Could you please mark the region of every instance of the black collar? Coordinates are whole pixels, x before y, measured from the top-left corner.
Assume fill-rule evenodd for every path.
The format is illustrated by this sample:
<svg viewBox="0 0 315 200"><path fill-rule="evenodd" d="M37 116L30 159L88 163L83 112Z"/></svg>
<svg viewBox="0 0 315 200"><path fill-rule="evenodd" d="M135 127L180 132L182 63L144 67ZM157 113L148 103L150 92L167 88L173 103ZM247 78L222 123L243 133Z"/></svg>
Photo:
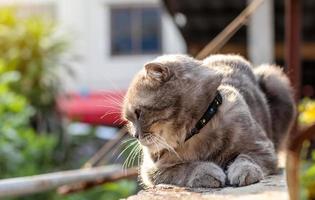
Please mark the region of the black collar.
<svg viewBox="0 0 315 200"><path fill-rule="evenodd" d="M195 135L199 133L202 128L211 120L216 113L219 107L222 103L222 97L218 90L217 93L213 101L211 102L206 111L201 118L196 124L194 128L188 133L185 139L185 142Z"/></svg>

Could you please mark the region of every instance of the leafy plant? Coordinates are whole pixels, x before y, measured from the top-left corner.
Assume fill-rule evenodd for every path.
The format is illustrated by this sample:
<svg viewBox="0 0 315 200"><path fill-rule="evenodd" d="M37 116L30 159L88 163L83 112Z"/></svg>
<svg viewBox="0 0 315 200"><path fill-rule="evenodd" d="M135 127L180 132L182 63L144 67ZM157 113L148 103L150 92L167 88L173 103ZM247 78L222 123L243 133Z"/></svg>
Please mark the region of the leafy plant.
<svg viewBox="0 0 315 200"><path fill-rule="evenodd" d="M315 122L315 100L312 100L308 98L304 98L300 103L298 107L299 111L299 118L298 118L300 125L304 126L309 125Z"/></svg>
<svg viewBox="0 0 315 200"><path fill-rule="evenodd" d="M48 131L55 132L54 124L59 123L56 111L56 98L61 88L60 79L58 73L67 66L65 54L68 47L68 43L62 36L58 35L57 27L55 23L43 20L39 17L33 16L26 18L18 18L13 8L0 9L0 52L2 65L5 66L5 71L17 71L21 76L19 80L11 84L14 91L26 97L35 110L35 114L33 119L33 123L36 129L40 132L46 132Z"/></svg>
<svg viewBox="0 0 315 200"><path fill-rule="evenodd" d="M9 72L4 72L4 67L0 64L0 172L0 178L9 178L21 176L33 175L43 173L52 170L53 152L57 142L53 136L43 135L37 135L34 130L30 125L29 118L33 115L34 111L26 98L14 92L10 87L10 83L16 82L20 76L18 72L11 71Z"/></svg>
<svg viewBox="0 0 315 200"><path fill-rule="evenodd" d="M58 141L57 133L61 130L58 124L60 118L56 110L56 98L60 91L60 80L58 75L64 68L67 64L64 57L69 44L61 37L58 36L55 23L44 21L40 18L36 17L31 17L24 19L18 18L13 9L0 9L0 178L8 178L46 173L52 171L69 166L69 160L62 162L56 158L57 153L64 152L63 148L56 148ZM135 192L136 188L136 182L132 181L120 181L116 183L106 184L89 191L67 196L59 196L53 191L16 198L13 199L34 200L38 199L58 200L108 199L112 200L126 197ZM76 140L75 147L83 144L87 140ZM69 149L69 153L73 153L73 149Z"/></svg>
<svg viewBox="0 0 315 200"><path fill-rule="evenodd" d="M300 194L300 198L303 199L314 199L315 197L315 158L314 141L310 140L306 140L303 142L302 151L300 157L300 163L301 161L300 170L300 183L301 181L300 190L301 188ZM314 123L315 123L315 100L313 100L308 98L304 98L300 103L298 109L299 107L299 123L302 127L304 126L308 126Z"/></svg>
<svg viewBox="0 0 315 200"><path fill-rule="evenodd" d="M301 199L314 199L315 197L315 150L310 151L312 152L310 156L306 155L309 153L306 151L309 151L312 149L310 141L306 140L308 141L304 141L302 153L301 158L300 177L301 183Z"/></svg>

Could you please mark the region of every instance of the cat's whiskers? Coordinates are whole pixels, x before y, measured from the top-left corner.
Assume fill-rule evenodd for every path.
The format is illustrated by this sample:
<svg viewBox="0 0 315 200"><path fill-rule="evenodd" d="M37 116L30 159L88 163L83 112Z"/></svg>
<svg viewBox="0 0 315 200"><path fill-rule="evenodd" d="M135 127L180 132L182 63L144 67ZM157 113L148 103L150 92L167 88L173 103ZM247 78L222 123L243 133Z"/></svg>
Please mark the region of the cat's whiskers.
<svg viewBox="0 0 315 200"><path fill-rule="evenodd" d="M122 114L122 104L124 97L124 95L120 93L114 94L119 96L113 96L113 94L107 93L103 95L104 98L104 103L109 103L106 101L109 100L111 104L112 105L96 105L98 106L106 108L112 109L115 111L110 111L101 116L101 119L109 115L119 115L119 117L117 116L115 117L117 121L114 122L114 124L120 120L121 120L119 123L120 126L123 122L123 121L120 117ZM105 100L106 97L107 100Z"/></svg>
<svg viewBox="0 0 315 200"><path fill-rule="evenodd" d="M120 143L122 144L119 145L122 145L128 142L130 142L118 156L116 159L116 160L123 155L124 152L132 147L132 148L128 155L123 164L123 169L125 169L129 167L134 166L134 163L137 156L138 156L137 163L138 166L140 164L140 160L142 155L142 150L141 145L140 145L138 140L134 138L130 138Z"/></svg>
<svg viewBox="0 0 315 200"><path fill-rule="evenodd" d="M161 141L162 140L157 137L151 137L154 138L159 145L161 145L161 149L165 149L170 152L171 152L171 148L165 144L163 143L165 142Z"/></svg>
<svg viewBox="0 0 315 200"><path fill-rule="evenodd" d="M137 161L137 166L141 165L140 164L140 160L142 156L142 147L138 141L138 149L137 156L138 154Z"/></svg>
<svg viewBox="0 0 315 200"><path fill-rule="evenodd" d="M121 124L123 121L120 117L116 117L115 121L113 122L113 124L116 124L117 122L119 122L118 124L121 125ZM120 121L120 122L119 122Z"/></svg>
<svg viewBox="0 0 315 200"><path fill-rule="evenodd" d="M126 139L118 144L118 146L114 148L114 151L113 149L112 155L115 156L118 152L119 151L120 151L122 145L123 145L128 142L134 142L137 140L134 138L130 138ZM115 158L115 162L117 161L123 152L121 152L120 152L118 156ZM131 144L128 144L123 150L123 151L127 148L129 148L128 146Z"/></svg>
<svg viewBox="0 0 315 200"><path fill-rule="evenodd" d="M133 158L137 148L137 143L136 143L133 148L129 155L128 155L127 159L127 163L126 168L129 168L130 167L132 162L132 158Z"/></svg>
<svg viewBox="0 0 315 200"><path fill-rule="evenodd" d="M123 164L123 169L128 169L126 168L130 167L131 161L130 159L134 156L133 155L135 152L137 145L135 145L134 144L138 144L137 143L137 141L134 142L136 143L133 143L134 147L133 145L133 147L131 151L127 157Z"/></svg>
<svg viewBox="0 0 315 200"><path fill-rule="evenodd" d="M104 105L100 104L95 106L100 107L101 107L114 109L121 112L121 110L119 109L117 109L117 107L110 105Z"/></svg>
<svg viewBox="0 0 315 200"><path fill-rule="evenodd" d="M110 100L111 102L112 103L120 108L122 107L122 102L124 101L122 101L124 98L124 94L123 94L119 92L115 93L115 97L114 95L109 93L105 91L104 90L103 98L104 96L104 100L105 102L105 98Z"/></svg>
<svg viewBox="0 0 315 200"><path fill-rule="evenodd" d="M112 115L113 115L116 114L114 115L119 114L120 116L121 113L120 112L116 112L112 111L112 112L109 111L107 112L103 115L100 117L102 119L107 116Z"/></svg>
<svg viewBox="0 0 315 200"><path fill-rule="evenodd" d="M123 123L127 122L121 118L119 118L120 122L118 124L119 126L123 125Z"/></svg>
<svg viewBox="0 0 315 200"><path fill-rule="evenodd" d="M129 138L121 142L121 144L124 144L130 141L136 141L138 139L134 138Z"/></svg>
<svg viewBox="0 0 315 200"><path fill-rule="evenodd" d="M134 162L136 157L139 156L139 145L140 147L139 142L137 142L135 146L137 146L135 148L135 152L133 156L131 158L131 164L130 162L131 166L134 166Z"/></svg>
<svg viewBox="0 0 315 200"><path fill-rule="evenodd" d="M161 144L165 146L168 151L175 154L180 160L182 159L172 146L169 145L164 138L158 135L155 135L156 139L159 141L160 141Z"/></svg>
<svg viewBox="0 0 315 200"><path fill-rule="evenodd" d="M129 143L118 156L116 159L116 160L120 158L126 150L133 146L137 141L132 141L131 143L130 141L130 145Z"/></svg>
<svg viewBox="0 0 315 200"><path fill-rule="evenodd" d="M157 161L159 161L160 157L160 156L159 152L158 152L160 148L159 144L155 139L154 137L151 137L152 141L155 146L157 150L157 154L158 156Z"/></svg>
<svg viewBox="0 0 315 200"><path fill-rule="evenodd" d="M139 143L139 150L138 163L137 163L138 165L139 167L142 162L143 154L142 147Z"/></svg>
<svg viewBox="0 0 315 200"><path fill-rule="evenodd" d="M115 108L115 109L119 108L120 110L122 107L122 101L118 99L115 99L110 97L109 99L111 104L117 106L113 108ZM105 99L104 102L106 102Z"/></svg>

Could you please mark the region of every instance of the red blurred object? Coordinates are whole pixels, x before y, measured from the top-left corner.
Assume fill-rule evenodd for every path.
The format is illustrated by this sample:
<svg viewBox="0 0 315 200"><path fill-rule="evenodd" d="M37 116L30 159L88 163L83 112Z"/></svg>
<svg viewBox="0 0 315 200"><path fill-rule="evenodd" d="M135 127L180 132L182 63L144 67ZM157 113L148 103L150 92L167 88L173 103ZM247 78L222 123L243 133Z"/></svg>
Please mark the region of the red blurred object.
<svg viewBox="0 0 315 200"><path fill-rule="evenodd" d="M76 121L83 122L95 125L104 125L118 127L123 126L125 122L121 118L121 107L125 91L109 91L107 92L103 92L86 94L82 95L74 93L63 96L58 99L58 107L62 114L68 118Z"/></svg>

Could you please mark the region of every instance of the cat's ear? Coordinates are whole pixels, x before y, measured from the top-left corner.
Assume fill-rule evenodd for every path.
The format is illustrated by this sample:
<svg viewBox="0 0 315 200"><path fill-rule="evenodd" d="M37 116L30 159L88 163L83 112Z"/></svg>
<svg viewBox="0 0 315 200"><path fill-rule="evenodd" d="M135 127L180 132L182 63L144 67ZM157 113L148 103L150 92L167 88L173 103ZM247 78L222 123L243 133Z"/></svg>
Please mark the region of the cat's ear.
<svg viewBox="0 0 315 200"><path fill-rule="evenodd" d="M170 79L171 75L170 69L166 66L160 63L154 62L150 63L147 63L145 66L146 75L152 79L160 82L164 82Z"/></svg>

